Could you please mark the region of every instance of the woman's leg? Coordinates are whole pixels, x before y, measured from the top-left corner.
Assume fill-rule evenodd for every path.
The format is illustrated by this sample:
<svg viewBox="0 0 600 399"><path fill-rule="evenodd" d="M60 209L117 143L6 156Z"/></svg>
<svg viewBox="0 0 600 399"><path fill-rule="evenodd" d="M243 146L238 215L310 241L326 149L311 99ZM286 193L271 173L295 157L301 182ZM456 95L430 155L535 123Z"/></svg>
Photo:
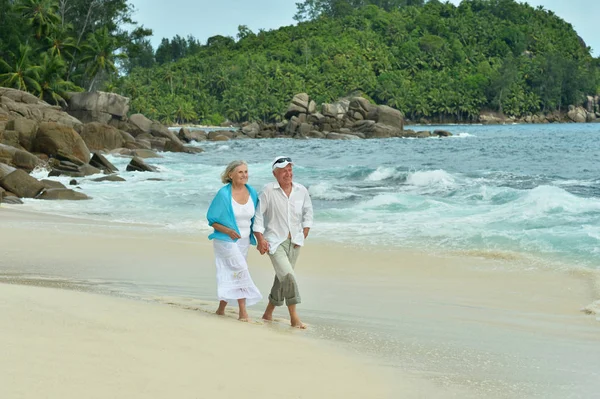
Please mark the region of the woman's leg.
<svg viewBox="0 0 600 399"><path fill-rule="evenodd" d="M227 305L227 302L222 300L221 300L219 304L219 306L216 312L217 315L224 315L225 313L225 309Z"/></svg>
<svg viewBox="0 0 600 399"><path fill-rule="evenodd" d="M248 321L249 319L249 317L246 310L246 299L244 298L240 298L242 299L238 299L239 313L239 320L242 321Z"/></svg>

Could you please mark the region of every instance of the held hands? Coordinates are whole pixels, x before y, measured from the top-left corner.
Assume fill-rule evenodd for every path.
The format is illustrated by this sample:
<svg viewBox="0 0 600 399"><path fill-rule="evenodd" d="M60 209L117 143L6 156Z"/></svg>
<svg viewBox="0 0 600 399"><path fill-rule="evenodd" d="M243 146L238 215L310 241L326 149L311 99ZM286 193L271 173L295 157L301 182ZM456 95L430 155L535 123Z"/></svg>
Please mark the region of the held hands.
<svg viewBox="0 0 600 399"><path fill-rule="evenodd" d="M261 255L263 255L269 251L269 243L264 239L259 239L257 245L257 249Z"/></svg>

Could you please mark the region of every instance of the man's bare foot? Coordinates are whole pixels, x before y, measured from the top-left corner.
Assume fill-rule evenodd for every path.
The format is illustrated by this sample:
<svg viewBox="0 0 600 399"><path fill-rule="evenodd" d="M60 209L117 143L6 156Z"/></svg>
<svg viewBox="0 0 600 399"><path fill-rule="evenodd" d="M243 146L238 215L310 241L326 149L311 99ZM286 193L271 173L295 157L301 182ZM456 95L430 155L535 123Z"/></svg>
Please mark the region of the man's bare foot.
<svg viewBox="0 0 600 399"><path fill-rule="evenodd" d="M293 317L291 320L291 326L295 328L304 329L308 328L307 327L306 325L302 323L300 319L297 317Z"/></svg>
<svg viewBox="0 0 600 399"><path fill-rule="evenodd" d="M273 313L275 309L275 305L269 302L265 311L262 317L262 319L268 321L272 321L273 319Z"/></svg>
<svg viewBox="0 0 600 399"><path fill-rule="evenodd" d="M265 312L262 317L262 319L268 321L272 321L273 319L273 318L272 314L268 314Z"/></svg>

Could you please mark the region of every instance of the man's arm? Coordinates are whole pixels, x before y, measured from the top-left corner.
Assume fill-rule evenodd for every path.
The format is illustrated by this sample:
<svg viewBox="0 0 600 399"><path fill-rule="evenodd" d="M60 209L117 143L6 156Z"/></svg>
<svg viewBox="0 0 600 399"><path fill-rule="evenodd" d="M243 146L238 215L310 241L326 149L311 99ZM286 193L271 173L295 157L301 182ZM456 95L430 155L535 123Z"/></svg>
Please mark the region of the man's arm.
<svg viewBox="0 0 600 399"><path fill-rule="evenodd" d="M265 229L264 224L264 213L266 209L267 203L267 199L263 189L260 195L254 218L253 228L253 232L255 237L257 241L257 248L261 254L261 255L269 251L269 244L264 238L264 233Z"/></svg>
<svg viewBox="0 0 600 399"><path fill-rule="evenodd" d="M302 224L304 237L306 239L313 224L313 211L312 202L307 189L305 195L303 207L303 211Z"/></svg>

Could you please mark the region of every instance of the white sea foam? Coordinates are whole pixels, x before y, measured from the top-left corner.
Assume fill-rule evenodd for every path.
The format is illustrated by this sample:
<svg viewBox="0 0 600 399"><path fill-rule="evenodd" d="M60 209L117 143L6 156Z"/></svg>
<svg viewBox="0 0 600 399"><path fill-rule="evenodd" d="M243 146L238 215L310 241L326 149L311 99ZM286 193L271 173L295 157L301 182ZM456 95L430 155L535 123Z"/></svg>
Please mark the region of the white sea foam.
<svg viewBox="0 0 600 399"><path fill-rule="evenodd" d="M344 192L337 190L339 189L334 188L333 184L325 182L314 184L309 187L309 193L313 199L332 200L341 200L351 198L358 195L351 192Z"/></svg>
<svg viewBox="0 0 600 399"><path fill-rule="evenodd" d="M389 167L379 167L367 176L365 180L368 181L380 181L385 180L391 178L397 177L399 174L395 168Z"/></svg>
<svg viewBox="0 0 600 399"><path fill-rule="evenodd" d="M406 180L407 184L418 187L433 187L443 189L453 188L456 184L455 177L443 170L435 170L431 171L420 171L409 173Z"/></svg>

